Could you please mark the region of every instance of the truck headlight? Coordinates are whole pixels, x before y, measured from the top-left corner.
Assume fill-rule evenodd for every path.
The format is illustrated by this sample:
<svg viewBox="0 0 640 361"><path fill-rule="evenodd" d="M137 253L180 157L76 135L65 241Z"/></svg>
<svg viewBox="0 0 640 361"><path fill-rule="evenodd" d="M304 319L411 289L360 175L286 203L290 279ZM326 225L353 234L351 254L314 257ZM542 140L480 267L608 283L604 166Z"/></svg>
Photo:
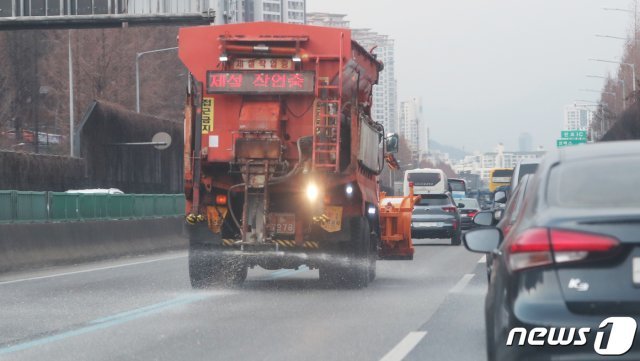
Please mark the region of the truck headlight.
<svg viewBox="0 0 640 361"><path fill-rule="evenodd" d="M348 184L345 189L347 195L350 196L353 194L353 190L354 190L352 185L350 184Z"/></svg>
<svg viewBox="0 0 640 361"><path fill-rule="evenodd" d="M307 186L306 190L306 194L307 198L310 202L315 202L317 199L319 195L319 190L317 186L313 183L309 183Z"/></svg>

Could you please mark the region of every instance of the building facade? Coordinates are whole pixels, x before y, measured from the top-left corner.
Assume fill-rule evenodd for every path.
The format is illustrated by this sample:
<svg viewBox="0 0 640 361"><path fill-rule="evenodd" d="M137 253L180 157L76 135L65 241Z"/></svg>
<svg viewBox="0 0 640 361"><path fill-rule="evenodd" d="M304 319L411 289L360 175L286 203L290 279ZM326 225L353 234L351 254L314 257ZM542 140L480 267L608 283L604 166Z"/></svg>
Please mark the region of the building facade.
<svg viewBox="0 0 640 361"><path fill-rule="evenodd" d="M422 125L423 119L422 102L420 97L413 97L406 101L401 102L399 107L398 128L399 134L403 136L412 152L412 157L417 163L420 159L420 154L425 153L429 153L428 150L427 139L422 139L420 132Z"/></svg>
<svg viewBox="0 0 640 361"><path fill-rule="evenodd" d="M378 84L374 87L373 94L373 100L372 115L373 119L383 124L385 128L386 133L399 133L397 118L398 118L397 82L395 74L395 41L386 35L379 34L368 29L353 29L352 34L353 39L355 40L367 50L371 50L384 65L384 69L380 74Z"/></svg>
<svg viewBox="0 0 640 361"><path fill-rule="evenodd" d="M215 11L216 18L215 23L220 24L259 21L269 21L305 24L306 0L38 0L0 0L0 17L83 15L134 14L184 14L203 13L209 11Z"/></svg>
<svg viewBox="0 0 640 361"><path fill-rule="evenodd" d="M522 152L529 152L533 150L533 138L530 133L522 133L519 138L519 151Z"/></svg>
<svg viewBox="0 0 640 361"><path fill-rule="evenodd" d="M580 130L587 131L593 119L593 112L586 107L578 104L573 104L565 107L564 112L564 119L563 130Z"/></svg>
<svg viewBox="0 0 640 361"><path fill-rule="evenodd" d="M373 50L372 53L384 64L384 68L380 75L378 83L374 88L373 93L373 97L372 118L376 121L381 123L385 128L386 133L398 133L398 115L397 82L395 74L395 44L393 39L386 35L376 33L370 29L352 29L352 39L356 41L367 50ZM307 13L307 24L320 26L349 28L350 24L345 14L319 13Z"/></svg>
<svg viewBox="0 0 640 361"><path fill-rule="evenodd" d="M245 22L262 21L281 22L303 24L306 22L305 16L306 12L306 0L242 0L242 16L234 22Z"/></svg>
<svg viewBox="0 0 640 361"><path fill-rule="evenodd" d="M479 175L482 181L488 181L489 171L494 168L513 168L521 161L527 159L535 159L543 157L545 152L541 150L533 151L523 151L513 152L505 151L503 146L499 145L494 152L481 153L477 152L472 155L468 155L461 161L455 164L453 168L458 174L463 173L475 174Z"/></svg>
<svg viewBox="0 0 640 361"><path fill-rule="evenodd" d="M326 13L315 12L311 13L306 13L306 23L310 25L324 26L329 27L346 28L350 28L350 22L346 18L347 14L340 14Z"/></svg>

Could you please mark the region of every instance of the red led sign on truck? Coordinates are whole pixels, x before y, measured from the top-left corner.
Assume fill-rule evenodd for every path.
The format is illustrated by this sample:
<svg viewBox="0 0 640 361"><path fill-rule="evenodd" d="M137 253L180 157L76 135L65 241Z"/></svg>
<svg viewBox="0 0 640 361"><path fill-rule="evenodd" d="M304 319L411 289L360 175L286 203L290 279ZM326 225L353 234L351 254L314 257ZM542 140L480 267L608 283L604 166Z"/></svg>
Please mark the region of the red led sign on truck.
<svg viewBox="0 0 640 361"><path fill-rule="evenodd" d="M207 92L211 94L220 93L243 93L266 94L314 93L314 72L264 71L266 72L244 71L208 71L207 74L206 84Z"/></svg>

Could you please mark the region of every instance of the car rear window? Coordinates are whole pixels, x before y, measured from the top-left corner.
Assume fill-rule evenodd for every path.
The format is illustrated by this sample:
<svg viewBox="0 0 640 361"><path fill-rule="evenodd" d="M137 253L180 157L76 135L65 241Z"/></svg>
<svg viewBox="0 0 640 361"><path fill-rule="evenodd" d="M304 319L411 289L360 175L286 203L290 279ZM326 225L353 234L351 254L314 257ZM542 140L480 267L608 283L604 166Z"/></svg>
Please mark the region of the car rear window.
<svg viewBox="0 0 640 361"><path fill-rule="evenodd" d="M511 177L513 173L513 170L511 169L507 169L509 170L495 170L493 174L494 177Z"/></svg>
<svg viewBox="0 0 640 361"><path fill-rule="evenodd" d="M417 204L423 206L438 206L451 205L451 202L448 196L444 195L422 195L421 198Z"/></svg>
<svg viewBox="0 0 640 361"><path fill-rule="evenodd" d="M409 173L407 176L407 180L414 183L415 186L433 186L437 184L441 181L441 177L439 173Z"/></svg>
<svg viewBox="0 0 640 361"><path fill-rule="evenodd" d="M521 164L518 176L518 180L521 180L523 176L527 175L528 174L534 174L538 168L538 164Z"/></svg>
<svg viewBox="0 0 640 361"><path fill-rule="evenodd" d="M455 202L464 204L463 210L464 209L478 209L479 207L478 201L474 199L460 199Z"/></svg>
<svg viewBox="0 0 640 361"><path fill-rule="evenodd" d="M466 191L465 185L464 181L450 180L449 179L449 184L451 188L451 191Z"/></svg>
<svg viewBox="0 0 640 361"><path fill-rule="evenodd" d="M628 157L606 158L560 164L552 169L550 173L547 192L547 199L550 205L560 207L572 208L587 207L640 208L640 193L637 188L640 183L640 167L636 167L640 162L639 156Z"/></svg>

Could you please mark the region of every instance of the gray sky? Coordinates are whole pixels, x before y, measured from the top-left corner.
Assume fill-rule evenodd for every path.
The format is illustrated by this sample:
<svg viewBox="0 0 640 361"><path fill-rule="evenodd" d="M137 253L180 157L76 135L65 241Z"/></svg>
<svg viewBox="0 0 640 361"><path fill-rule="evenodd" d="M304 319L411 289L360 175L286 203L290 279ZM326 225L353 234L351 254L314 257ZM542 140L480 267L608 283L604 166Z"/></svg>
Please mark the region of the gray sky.
<svg viewBox="0 0 640 361"><path fill-rule="evenodd" d="M578 99L597 100L598 94L578 91L583 88L600 89L603 83L600 79L587 79L586 74L604 75L617 72L617 66L586 60L592 58L619 60L625 42L620 40L597 38L595 34L625 36L631 27L632 15L624 12L604 11L602 7L631 8L629 0L460 0L454 1L436 0L308 0L308 11L347 13L353 27L366 27L391 36L396 40L396 67L400 100L414 95L421 96L432 140L470 150L492 151L497 143L503 142L508 150L517 150L519 134L523 132L531 133L535 144L553 149L562 127L564 106Z"/></svg>

